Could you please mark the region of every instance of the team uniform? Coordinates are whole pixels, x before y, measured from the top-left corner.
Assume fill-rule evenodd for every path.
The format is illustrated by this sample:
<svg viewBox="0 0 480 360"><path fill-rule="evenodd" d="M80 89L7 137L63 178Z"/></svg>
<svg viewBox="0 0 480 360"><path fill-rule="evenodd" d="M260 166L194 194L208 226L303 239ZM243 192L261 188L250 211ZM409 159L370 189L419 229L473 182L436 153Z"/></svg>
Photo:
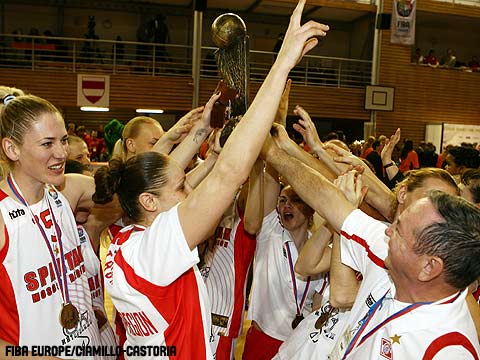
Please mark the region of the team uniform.
<svg viewBox="0 0 480 360"><path fill-rule="evenodd" d="M122 229L111 243L107 255L104 275L106 288L125 327L127 336L125 344L125 358L130 358L129 347L135 345L159 347L163 345L164 352L155 358L169 358L170 355L176 359L213 359L209 343L210 327L210 305L204 282L196 265L199 261L197 249L190 250L179 221L178 205L167 211L159 214L148 228L137 225L131 225ZM153 359L154 355L148 352L142 359Z"/></svg>
<svg viewBox="0 0 480 360"><path fill-rule="evenodd" d="M12 344L26 346L38 345L65 346L100 345L100 337L92 305L83 255L74 217L66 198L52 187L45 187L44 198L39 202L28 207L0 190L0 208L5 223L4 227L6 242L0 253L1 266L0 271L0 312L2 316L2 323L0 327L0 338ZM58 277L63 277L63 269L61 257L63 251L66 279L70 301L79 311L79 321L73 329L64 329L58 318L64 302L62 296L63 280L58 281ZM33 212L45 236L33 220L30 210ZM57 224L59 231L54 231Z"/></svg>
<svg viewBox="0 0 480 360"><path fill-rule="evenodd" d="M255 250L256 242L256 237L245 232L244 227L244 217L235 200L225 214L215 232L215 245L212 251L207 251L205 258L205 264L201 270L207 289L211 304L212 320L212 336L214 340L212 346L215 350L217 360L233 358L236 337L241 335L243 319L243 313L245 306L246 281Z"/></svg>
<svg viewBox="0 0 480 360"><path fill-rule="evenodd" d="M276 340L277 347L272 355L276 353L280 344L288 338L293 332L292 323L297 313L297 304L301 304L305 293L305 301L302 313L307 316L312 310L313 296L320 279L315 278L309 282L304 279L292 274L294 265L298 257L298 253L294 242L288 231L283 228L278 218L276 210L264 217L261 230L257 237L257 248L255 252L255 264L251 299L249 304L248 319L255 321L265 335ZM248 355L250 350L258 345L253 343L250 348L247 343L262 334L247 334L246 349ZM294 279L296 283L296 300L294 293Z"/></svg>
<svg viewBox="0 0 480 360"><path fill-rule="evenodd" d="M342 227L341 248L342 262L363 274L363 279L347 325L343 330L340 338L331 354L329 359L436 359L478 359L479 344L476 331L465 300L468 289L433 303L423 303L407 304L394 300L395 288L385 269L382 257L375 256L371 248L376 248L376 254L387 254L388 250L385 233L386 225L366 215L359 210L355 210L347 218ZM383 245L384 251L379 250Z"/></svg>
<svg viewBox="0 0 480 360"><path fill-rule="evenodd" d="M99 326L100 338L100 344L107 347L113 347L117 345L114 333L107 318L104 305L104 289L103 274L100 260L94 250L93 245L85 228L81 225L77 225L80 242L82 246L82 252L85 263L85 267L88 280L88 284L91 296L93 307L97 320L100 318L102 322ZM114 359L117 357L112 355L113 356L104 356L100 359ZM98 317L96 313L100 313Z"/></svg>
<svg viewBox="0 0 480 360"><path fill-rule="evenodd" d="M343 327L349 316L350 311L346 309L336 309L331 306L329 300L329 291L330 287L328 274L324 274L323 280L316 289L317 293L322 296L321 307L307 316L293 332L289 338L282 344L274 360L301 360L305 359L316 360L326 360L330 352L333 348L340 334L339 332ZM320 327L321 318L328 315L328 320Z"/></svg>

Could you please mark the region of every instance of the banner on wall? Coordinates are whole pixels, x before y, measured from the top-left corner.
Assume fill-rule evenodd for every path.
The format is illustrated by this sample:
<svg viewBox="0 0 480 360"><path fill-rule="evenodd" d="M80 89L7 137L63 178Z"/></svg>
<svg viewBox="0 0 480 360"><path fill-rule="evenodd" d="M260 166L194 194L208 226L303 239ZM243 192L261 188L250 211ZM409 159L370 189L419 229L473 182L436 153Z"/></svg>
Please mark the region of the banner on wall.
<svg viewBox="0 0 480 360"><path fill-rule="evenodd" d="M415 41L416 0L393 0L393 4L391 28L391 43L407 45L413 45Z"/></svg>
<svg viewBox="0 0 480 360"><path fill-rule="evenodd" d="M474 125L450 124L443 124L443 134L442 149L446 146L450 144L458 147L462 143L480 143L480 126Z"/></svg>
<svg viewBox="0 0 480 360"><path fill-rule="evenodd" d="M109 95L110 79L108 75L94 75L78 74L77 79L77 106L82 106L109 107Z"/></svg>

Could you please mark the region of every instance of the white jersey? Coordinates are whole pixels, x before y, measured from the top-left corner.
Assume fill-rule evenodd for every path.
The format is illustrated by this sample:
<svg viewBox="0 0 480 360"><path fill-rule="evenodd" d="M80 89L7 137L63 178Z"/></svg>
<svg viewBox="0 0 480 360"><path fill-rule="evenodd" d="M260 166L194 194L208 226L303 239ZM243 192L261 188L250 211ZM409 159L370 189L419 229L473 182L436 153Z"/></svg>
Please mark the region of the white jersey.
<svg viewBox="0 0 480 360"><path fill-rule="evenodd" d="M126 330L127 337L124 348L126 349L125 358L129 358L128 346L166 346L166 353L158 358L168 358L169 354L181 359L213 359L209 343L210 327L210 306L204 282L196 266L199 261L197 249L190 250L179 221L178 205L167 211L159 214L148 228L136 225L127 226L118 233L112 242L107 253L104 276L105 286L122 321ZM143 359L153 359L155 356L142 356Z"/></svg>
<svg viewBox="0 0 480 360"><path fill-rule="evenodd" d="M255 262L251 300L249 304L248 319L256 321L264 333L278 340L284 341L293 333L292 324L297 312L297 304L295 300L293 283L288 256L290 250L293 265L297 262L298 254L296 247L288 231L284 229L280 223L275 209L263 219L262 228L257 237L257 247L255 253ZM308 315L312 310L313 296L315 292L315 288L321 279L316 277L311 280L307 293L303 315ZM295 279L297 287L297 301L299 306L307 285L307 280L296 275Z"/></svg>
<svg viewBox="0 0 480 360"><path fill-rule="evenodd" d="M305 359L314 360L326 360L329 354L333 348L350 313L350 310L332 308L329 302L329 289L328 276L324 276L325 284L320 293L322 297L321 305L320 309L312 312L301 322L291 335L281 346L274 360L301 360ZM321 322L320 318L327 316L328 320L320 327L320 323L316 326L317 321Z"/></svg>
<svg viewBox="0 0 480 360"><path fill-rule="evenodd" d="M207 251L205 257L205 264L201 270L208 292L212 308L212 335L216 335L236 337L240 335L242 328L243 313L245 304L245 292L246 280L255 249L255 236L248 235L244 230L243 214L238 211L235 201L226 212L215 232L215 246L211 251Z"/></svg>
<svg viewBox="0 0 480 360"><path fill-rule="evenodd" d="M0 329L0 338L12 344L25 346L40 345L64 345L79 346L83 344L92 346L99 345L99 333L92 307L92 303L89 290L85 264L74 218L68 202L64 196L52 187L46 187L44 198L39 202L29 206L41 226L53 250L51 255L45 240L32 218L29 208L0 190L0 208L5 224L6 243L0 254L0 275L2 282L0 289L0 311L2 318ZM63 250L68 290L71 302L79 311L80 320L75 328L69 330L62 327L59 321L59 315L62 308L63 301L52 255L55 257L59 272L62 277L59 242L56 235L54 218L58 225ZM47 202L50 202L54 217L50 212Z"/></svg>
<svg viewBox="0 0 480 360"><path fill-rule="evenodd" d="M100 334L100 344L107 347L115 347L117 344L113 330L108 321L104 305L104 297L103 274L100 260L96 254L88 234L84 227L81 225L77 225L78 232L84 260L86 272L88 279L88 284L93 306L96 316L99 311L101 313L100 317L104 322L99 330ZM99 357L99 359L114 359L117 357L113 355L111 356L107 356Z"/></svg>
<svg viewBox="0 0 480 360"><path fill-rule="evenodd" d="M376 256L372 257L372 248L378 248L383 246L386 250L374 252L386 254L388 250L384 232L387 226L358 210L348 216L343 225L341 243L342 262L363 274L363 279L347 325L344 330L331 355L330 359L433 359L478 359L479 345L475 328L465 300L468 289L434 303L422 304L407 304L394 300L395 288L384 267L383 259Z"/></svg>

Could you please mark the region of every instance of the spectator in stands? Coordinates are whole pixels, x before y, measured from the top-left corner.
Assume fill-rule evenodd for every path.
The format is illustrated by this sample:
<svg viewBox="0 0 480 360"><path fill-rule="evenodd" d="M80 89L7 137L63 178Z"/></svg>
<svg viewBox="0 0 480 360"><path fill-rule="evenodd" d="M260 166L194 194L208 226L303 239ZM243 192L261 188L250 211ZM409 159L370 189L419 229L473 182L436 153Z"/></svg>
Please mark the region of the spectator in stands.
<svg viewBox="0 0 480 360"><path fill-rule="evenodd" d="M367 155L366 159L372 166L375 174L380 180L384 181L383 167L382 160L380 155L382 150L385 144L381 144L379 140L375 140L372 145L373 151L372 151Z"/></svg>
<svg viewBox="0 0 480 360"><path fill-rule="evenodd" d="M422 66L425 62L425 59L421 52L420 48L416 48L414 56L412 58L412 63L419 65L422 64Z"/></svg>
<svg viewBox="0 0 480 360"><path fill-rule="evenodd" d="M335 139L339 139L338 134L335 132L331 132L329 133L328 133L325 139L325 141L327 141Z"/></svg>
<svg viewBox="0 0 480 360"><path fill-rule="evenodd" d="M423 166L421 162L421 167L436 167L438 159L438 154L436 154L436 148L434 144L430 142L428 142L425 147L423 159Z"/></svg>
<svg viewBox="0 0 480 360"><path fill-rule="evenodd" d="M91 140L91 136L90 135L87 131L85 127L85 126L82 125L78 127L76 132L78 137L82 138L86 143L87 145L88 146Z"/></svg>
<svg viewBox="0 0 480 360"><path fill-rule="evenodd" d="M91 136L91 140L89 146L89 150L92 161L102 161L103 159L102 157L106 150L105 143L104 139L98 137L98 133L96 130L92 130Z"/></svg>
<svg viewBox="0 0 480 360"><path fill-rule="evenodd" d="M404 174L410 170L418 169L420 166L417 153L413 149L413 141L409 139L406 139L402 148L400 156L401 161L399 167L400 171Z"/></svg>
<svg viewBox="0 0 480 360"><path fill-rule="evenodd" d="M426 145L425 141L421 141L419 144L418 148L416 150L418 156L420 167L424 167L423 162L424 152Z"/></svg>
<svg viewBox="0 0 480 360"><path fill-rule="evenodd" d="M453 50L452 48L448 48L446 52L446 54L441 60L440 65L447 68L454 68L456 65L456 57L453 52Z"/></svg>
<svg viewBox="0 0 480 360"><path fill-rule="evenodd" d="M438 67L439 65L439 63L435 53L435 50L433 49L432 48L429 52L428 56L426 57L425 62L426 64L432 67Z"/></svg>
<svg viewBox="0 0 480 360"><path fill-rule="evenodd" d="M472 59L469 61L468 66L473 71L479 71L480 65L480 64L478 60L477 56L472 56Z"/></svg>
<svg viewBox="0 0 480 360"><path fill-rule="evenodd" d="M369 136L366 140L363 146L361 155L359 156L363 159L367 159L366 158L370 152L371 153L373 150L372 143L376 140L374 136Z"/></svg>
<svg viewBox="0 0 480 360"><path fill-rule="evenodd" d="M67 128L67 132L69 136L77 136L76 131L76 127L75 123L71 122L69 122Z"/></svg>

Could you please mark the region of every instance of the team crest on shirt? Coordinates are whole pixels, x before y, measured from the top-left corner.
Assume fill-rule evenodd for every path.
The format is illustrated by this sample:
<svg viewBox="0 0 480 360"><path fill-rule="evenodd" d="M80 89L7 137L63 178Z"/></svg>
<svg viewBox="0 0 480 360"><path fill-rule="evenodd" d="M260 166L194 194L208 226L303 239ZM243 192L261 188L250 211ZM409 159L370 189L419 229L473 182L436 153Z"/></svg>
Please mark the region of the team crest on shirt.
<svg viewBox="0 0 480 360"><path fill-rule="evenodd" d="M51 187L48 189L48 193L49 195L54 201L58 208L62 206L61 200L58 198L58 194L56 190Z"/></svg>
<svg viewBox="0 0 480 360"><path fill-rule="evenodd" d="M82 244L86 243L87 240L85 232L83 228L78 227L78 233L80 241L80 244Z"/></svg>
<svg viewBox="0 0 480 360"><path fill-rule="evenodd" d="M392 344L391 340L389 339L382 338L381 341L380 355L385 358L391 360L393 359L393 355Z"/></svg>
<svg viewBox="0 0 480 360"><path fill-rule="evenodd" d="M369 309L370 308L376 303L374 302L376 302L372 294L373 293L370 293L366 300L365 301L365 302Z"/></svg>

